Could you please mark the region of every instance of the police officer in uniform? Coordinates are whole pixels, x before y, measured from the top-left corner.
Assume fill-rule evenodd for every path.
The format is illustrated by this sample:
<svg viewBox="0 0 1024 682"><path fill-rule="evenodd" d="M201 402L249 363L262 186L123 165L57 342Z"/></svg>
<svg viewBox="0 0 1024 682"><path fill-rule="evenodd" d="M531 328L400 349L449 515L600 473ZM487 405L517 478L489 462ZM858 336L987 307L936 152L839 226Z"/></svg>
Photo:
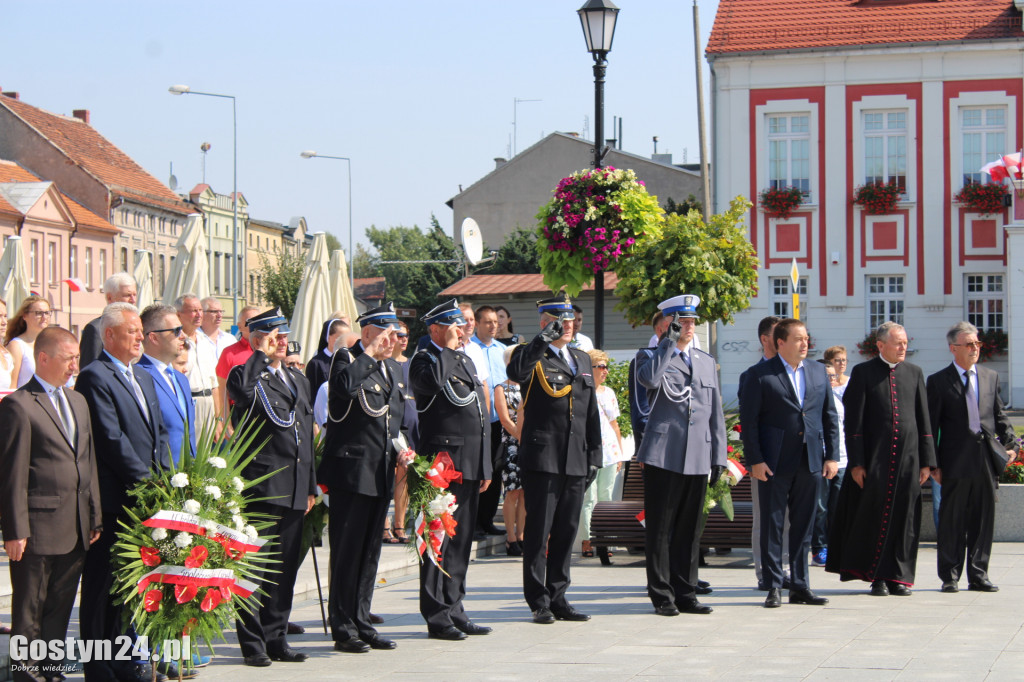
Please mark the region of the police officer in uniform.
<svg viewBox="0 0 1024 682"><path fill-rule="evenodd" d="M246 480L254 480L272 472L276 473L247 491L250 498L269 498L247 503L246 511L272 516L273 524L261 532L277 538L269 556L281 563L272 564L274 571L262 585L267 594L259 597L260 606L251 613L241 613L236 623L238 639L246 666L270 666L272 661L303 662L308 656L290 648L286 638L286 629L291 608L295 581L301 558L300 554L303 517L312 508L316 486L313 446L313 417L308 382L302 373L284 366L290 330L281 309L272 309L249 319L250 341L254 352L244 365L235 366L228 376L227 393L234 405L232 417L236 430L252 422L257 424L254 444L266 442L242 472Z"/></svg>
<svg viewBox="0 0 1024 682"><path fill-rule="evenodd" d="M381 531L393 492L397 453L391 439L398 437L404 414L404 384L401 366L391 358L399 322L391 302L360 315L361 339L350 348L341 348L333 355L328 378L328 415L324 455L318 471L318 480L327 486L331 497L329 525L332 561L331 565L329 611L335 650L351 653L364 653L372 649L395 649L395 642L378 635L370 620L370 607L383 538Z"/></svg>
<svg viewBox="0 0 1024 682"><path fill-rule="evenodd" d="M465 594L465 579L471 550L480 492L486 490L491 480L490 426L483 386L477 378L472 360L459 349L463 341L465 320L456 300L452 300L434 308L422 318L429 328L429 342L411 359L409 379L419 414L418 454L429 458L442 451L449 453L456 470L462 473L462 483L451 483L448 490L456 497L458 506L453 516L459 525L456 536L445 539L441 552L445 574L430 561L423 560L420 571L420 611L427 623L429 637L447 640L463 640L468 635L486 635L492 628L472 623L462 604Z"/></svg>
<svg viewBox="0 0 1024 682"><path fill-rule="evenodd" d="M568 604L565 594L570 583L570 560L579 522L585 489L602 463L600 422L590 359L585 352L567 347L572 338L574 314L571 301L565 294L537 302L542 330L529 344L515 348L508 367L509 378L520 383L523 397L524 423L519 452L519 462L525 498L526 516L523 571L525 597L536 623L549 624L559 620L584 621L590 618Z"/></svg>

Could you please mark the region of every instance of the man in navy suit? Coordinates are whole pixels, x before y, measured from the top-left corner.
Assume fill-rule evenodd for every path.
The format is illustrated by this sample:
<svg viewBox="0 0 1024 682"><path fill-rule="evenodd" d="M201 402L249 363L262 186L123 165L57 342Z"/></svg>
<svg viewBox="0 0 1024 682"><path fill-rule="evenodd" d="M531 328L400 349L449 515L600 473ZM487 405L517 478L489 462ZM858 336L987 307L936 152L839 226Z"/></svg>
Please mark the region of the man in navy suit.
<svg viewBox="0 0 1024 682"><path fill-rule="evenodd" d="M143 326L136 307L130 303L118 302L106 306L99 320L105 351L79 374L75 389L84 396L89 404L103 514L102 534L87 554L83 572L80 609L81 638L93 640L112 640L123 633L122 608L114 603L110 595L113 578L110 557L120 519L127 519L124 507L132 504L127 491L157 468L168 466L168 438L153 380L150 374L134 365L143 354ZM84 665L89 680L148 678L147 668L120 662L116 670L102 661L92 661Z"/></svg>
<svg viewBox="0 0 1024 682"><path fill-rule="evenodd" d="M823 364L805 362L810 338L803 323L796 319L784 319L775 326L773 339L778 355L749 369L741 393L741 419L744 450L752 475L757 481L761 519L761 554L763 578L768 591L764 606L769 609L781 606L781 592L783 580L782 539L785 514L788 507L790 519L790 558L791 572L790 603L824 605L829 600L815 595L809 588L808 556L810 536L815 516L819 475L831 480L838 471L839 443L838 417L832 398L830 384Z"/></svg>
<svg viewBox="0 0 1024 682"><path fill-rule="evenodd" d="M145 353L137 364L152 376L169 440L170 455L176 466L179 462L181 454L196 455L195 412L188 378L171 365L184 351L185 336L175 309L171 306L155 304L146 308L141 315L144 336L143 345Z"/></svg>

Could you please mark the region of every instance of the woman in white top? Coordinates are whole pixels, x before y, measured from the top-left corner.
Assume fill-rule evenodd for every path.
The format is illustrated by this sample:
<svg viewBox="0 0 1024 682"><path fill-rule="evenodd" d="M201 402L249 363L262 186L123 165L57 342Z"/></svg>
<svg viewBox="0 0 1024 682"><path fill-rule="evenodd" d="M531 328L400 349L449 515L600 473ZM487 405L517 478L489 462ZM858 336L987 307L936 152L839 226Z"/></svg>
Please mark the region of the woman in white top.
<svg viewBox="0 0 1024 682"><path fill-rule="evenodd" d="M847 352L845 346L837 345L826 349L824 355L824 364L835 369L837 380L833 385L833 389L842 388L837 394L841 400L850 376L846 375L847 363Z"/></svg>
<svg viewBox="0 0 1024 682"><path fill-rule="evenodd" d="M14 387L20 387L29 381L35 372L34 343L39 333L50 324L52 313L49 302L41 296L34 295L26 298L22 303L16 315L11 318L5 336L7 348L13 359L12 375L15 379Z"/></svg>
<svg viewBox="0 0 1024 682"><path fill-rule="evenodd" d="M13 383L13 359L4 342L6 338L6 332L8 324L6 302L0 298L0 390L6 390L14 388Z"/></svg>

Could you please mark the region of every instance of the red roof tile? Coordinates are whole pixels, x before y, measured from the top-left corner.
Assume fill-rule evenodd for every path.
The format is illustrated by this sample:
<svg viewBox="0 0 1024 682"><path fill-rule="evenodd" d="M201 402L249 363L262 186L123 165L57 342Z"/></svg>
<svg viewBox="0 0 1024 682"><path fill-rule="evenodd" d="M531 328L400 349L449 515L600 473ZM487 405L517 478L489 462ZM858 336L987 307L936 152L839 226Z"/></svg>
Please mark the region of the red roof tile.
<svg viewBox="0 0 1024 682"><path fill-rule="evenodd" d="M543 274L518 274L516 275L472 275L459 281L440 292L438 297L457 296L476 296L525 293L534 293L539 294L550 293L550 289L543 283ZM616 273L604 273L606 293L614 290L618 282ZM584 291L593 291L593 284L584 288Z"/></svg>
<svg viewBox="0 0 1024 682"><path fill-rule="evenodd" d="M55 187L71 213L74 220L77 224L99 230L117 234L121 231L106 220L86 208L61 192L54 182ZM42 179L12 161L0 160L0 183L39 183ZM20 211L0 197L0 210L5 210L4 207L9 207L11 212L21 216Z"/></svg>
<svg viewBox="0 0 1024 682"><path fill-rule="evenodd" d="M706 50L709 56L735 53L834 47L962 41L984 41L1022 38L1021 12L1015 10L1013 0L771 0L721 0Z"/></svg>
<svg viewBox="0 0 1024 682"><path fill-rule="evenodd" d="M7 96L0 96L0 104L36 130L71 159L97 178L117 196L156 205L167 210L186 215L193 212L179 197L88 124L76 118L56 115Z"/></svg>
<svg viewBox="0 0 1024 682"><path fill-rule="evenodd" d="M354 278L354 297L362 301L380 301L385 297L386 289L386 281L384 277L373 277L369 278Z"/></svg>

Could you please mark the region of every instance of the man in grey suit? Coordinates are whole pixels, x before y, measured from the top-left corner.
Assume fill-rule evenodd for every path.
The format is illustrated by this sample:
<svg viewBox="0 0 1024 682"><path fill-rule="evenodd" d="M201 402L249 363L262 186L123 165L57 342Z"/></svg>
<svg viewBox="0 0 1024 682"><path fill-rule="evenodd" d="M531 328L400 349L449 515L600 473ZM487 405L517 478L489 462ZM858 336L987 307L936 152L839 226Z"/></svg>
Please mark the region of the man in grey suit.
<svg viewBox="0 0 1024 682"><path fill-rule="evenodd" d="M637 458L644 466L644 480L648 593L658 615L675 616L682 612L700 614L712 613L712 607L701 604L696 598L700 542L699 528L710 473L712 485L718 481L726 467L726 435L720 390L713 356L692 347L700 298L694 295L682 295L662 302L659 306L665 316L675 318L652 355L639 354L636 372L638 382L649 389L651 409L644 437Z"/></svg>

